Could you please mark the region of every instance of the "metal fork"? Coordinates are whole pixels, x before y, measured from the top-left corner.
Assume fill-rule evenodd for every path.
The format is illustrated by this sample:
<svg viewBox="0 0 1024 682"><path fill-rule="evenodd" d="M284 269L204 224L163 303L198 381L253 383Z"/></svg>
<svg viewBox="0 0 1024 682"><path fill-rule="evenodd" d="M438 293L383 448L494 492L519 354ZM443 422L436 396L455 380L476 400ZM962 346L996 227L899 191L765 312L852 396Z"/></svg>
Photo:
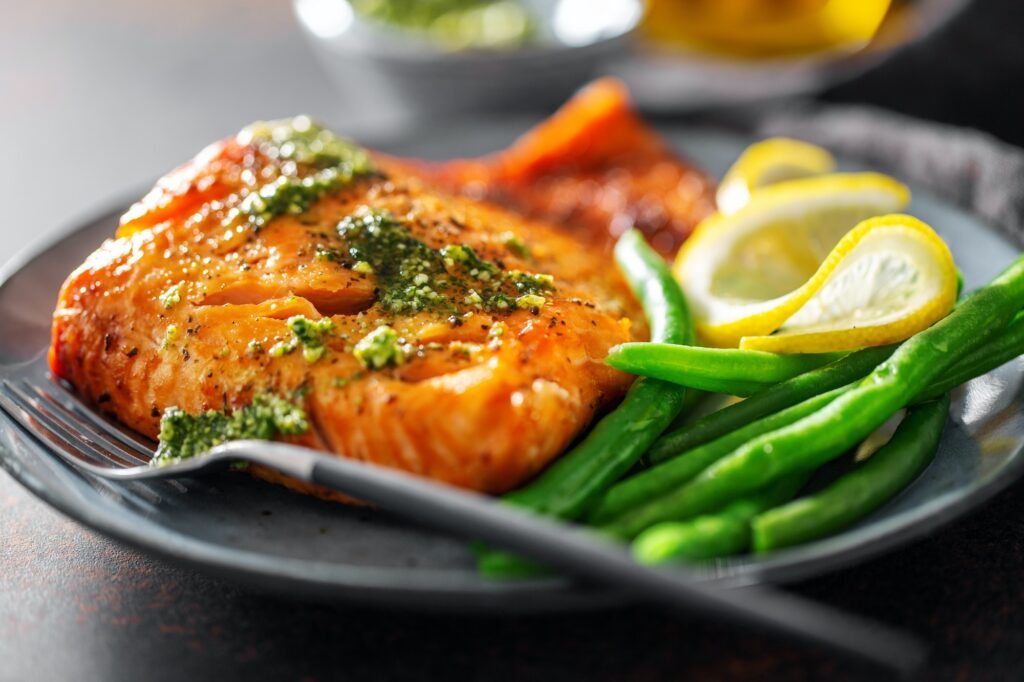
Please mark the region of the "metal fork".
<svg viewBox="0 0 1024 682"><path fill-rule="evenodd" d="M577 577L624 591L653 604L752 626L826 648L883 667L902 676L912 675L924 661L924 648L915 638L886 627L768 587L723 588L701 580L695 570L679 567L669 571L636 564L623 548L575 526L531 515L494 499L404 473L337 457L306 448L262 441L237 441L218 446L202 456L159 467L149 466L155 444L94 412L69 389L50 377L43 358L14 368L4 368L0 384L0 410L18 427L68 464L105 479L138 480L197 476L242 460L262 464L300 480L332 488L444 532L511 550Z"/></svg>

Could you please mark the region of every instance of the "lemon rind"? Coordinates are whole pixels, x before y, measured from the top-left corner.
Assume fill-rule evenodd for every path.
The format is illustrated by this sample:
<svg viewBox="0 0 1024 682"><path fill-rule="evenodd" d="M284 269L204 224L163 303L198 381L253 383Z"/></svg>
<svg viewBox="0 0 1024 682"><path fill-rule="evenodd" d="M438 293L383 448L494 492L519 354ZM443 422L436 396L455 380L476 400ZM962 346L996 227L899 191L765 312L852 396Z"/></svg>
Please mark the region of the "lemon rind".
<svg viewBox="0 0 1024 682"><path fill-rule="evenodd" d="M956 266L947 245L928 225L910 215L894 214L866 220L855 228L843 241L851 241L850 250L864 238L875 231L895 228L914 231L926 242L934 257L933 262L937 269L935 276L939 283L938 293L921 306L908 311L894 321L877 324L865 324L849 327L838 327L824 331L792 332L770 335L750 335L742 337L738 346L743 349L782 353L809 353L839 351L899 342L930 326L947 315L954 305L956 297Z"/></svg>
<svg viewBox="0 0 1024 682"><path fill-rule="evenodd" d="M777 329L811 297L846 254L839 248L846 238L841 239L806 283L788 294L769 300L728 307L734 312L730 318L709 321L711 304L717 304L720 313L726 306L707 295L714 272L715 252L721 257L738 238L784 218L784 211L806 216L814 210L847 205L853 208L865 206L865 215L896 212L909 204L910 192L905 185L888 176L877 173L846 173L812 177L786 181L758 190L747 205L732 215L714 214L701 223L677 255L674 270L695 312L697 332L707 344L735 348L743 336L760 336L770 334ZM718 233L730 231L728 240ZM705 256L703 264L696 257Z"/></svg>
<svg viewBox="0 0 1024 682"><path fill-rule="evenodd" d="M716 203L720 212L726 215L734 213L747 203L754 192L768 185L784 181L829 173L834 170L836 163L832 154L822 147L797 139L782 137L774 137L750 145L729 169L720 183L716 196Z"/></svg>

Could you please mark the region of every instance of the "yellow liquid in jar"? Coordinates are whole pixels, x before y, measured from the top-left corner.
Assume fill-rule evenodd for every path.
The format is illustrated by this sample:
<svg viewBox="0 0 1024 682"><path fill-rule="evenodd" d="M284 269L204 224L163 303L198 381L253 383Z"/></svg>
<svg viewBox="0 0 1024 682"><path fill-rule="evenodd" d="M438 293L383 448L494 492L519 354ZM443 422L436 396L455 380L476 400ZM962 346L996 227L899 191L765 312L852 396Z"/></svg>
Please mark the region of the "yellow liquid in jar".
<svg viewBox="0 0 1024 682"><path fill-rule="evenodd" d="M857 50L871 40L889 9L892 0L648 0L643 29L645 36L658 43L688 47L746 57L770 57L833 50Z"/></svg>

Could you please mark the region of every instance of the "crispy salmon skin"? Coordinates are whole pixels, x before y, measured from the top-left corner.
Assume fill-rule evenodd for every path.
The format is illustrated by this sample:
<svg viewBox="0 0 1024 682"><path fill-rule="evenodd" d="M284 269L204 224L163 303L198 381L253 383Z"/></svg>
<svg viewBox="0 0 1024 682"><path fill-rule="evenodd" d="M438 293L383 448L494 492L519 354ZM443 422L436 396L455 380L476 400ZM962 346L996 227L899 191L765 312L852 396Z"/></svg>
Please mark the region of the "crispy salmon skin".
<svg viewBox="0 0 1024 682"><path fill-rule="evenodd" d="M631 379L602 363L609 347L643 334L636 305L606 257L558 230L492 206L440 194L302 119L255 127L212 146L166 178L124 217L116 237L105 243L64 282L54 316L50 359L53 372L132 428L156 437L164 411L173 406L193 415L208 410L238 410L263 393L300 401L309 417L309 430L290 439L344 456L402 469L474 490L497 493L522 484L564 449L598 412L619 398Z"/></svg>

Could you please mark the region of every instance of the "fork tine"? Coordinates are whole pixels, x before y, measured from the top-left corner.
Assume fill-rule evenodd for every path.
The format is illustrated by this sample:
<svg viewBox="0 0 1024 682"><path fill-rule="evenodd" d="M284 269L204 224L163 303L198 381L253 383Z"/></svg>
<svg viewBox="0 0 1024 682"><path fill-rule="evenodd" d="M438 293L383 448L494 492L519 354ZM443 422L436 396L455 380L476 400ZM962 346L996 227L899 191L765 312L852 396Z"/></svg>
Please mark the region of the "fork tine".
<svg viewBox="0 0 1024 682"><path fill-rule="evenodd" d="M144 448L135 443L128 442L104 424L98 423L100 418L83 420L82 413L88 411L77 404L77 399L69 405L39 385L26 381L24 385L50 407L49 415L62 424L77 429L88 430L89 434L109 448L121 453L141 464L147 463L153 457L153 450L149 448Z"/></svg>
<svg viewBox="0 0 1024 682"><path fill-rule="evenodd" d="M132 457L128 458L96 442L84 433L75 431L74 427L63 425L42 408L38 401L25 393L12 382L5 380L2 385L6 390L0 393L7 400L3 401L16 410L15 417L19 412L23 418L22 423L29 419L34 427L39 428L48 441L81 463L83 454L88 454L93 460L93 466L100 466L124 468L139 465L139 459Z"/></svg>
<svg viewBox="0 0 1024 682"><path fill-rule="evenodd" d="M68 411L72 412L81 419L87 421L100 432L116 439L123 445L148 460L152 457L155 449L155 443L142 438L122 426L99 414L82 403L80 398L59 381L53 381L44 376L40 381L45 382L45 387L54 389L49 391L40 387L39 382L34 381L29 382L36 392L45 394L48 399L59 403Z"/></svg>
<svg viewBox="0 0 1024 682"><path fill-rule="evenodd" d="M23 430L26 435L38 441L45 447L73 466L80 466L92 471L110 469L109 465L104 464L105 460L87 448L74 447L64 438L53 432L44 424L33 416L32 412L25 410L6 390L0 390L0 411L9 418L12 422Z"/></svg>
<svg viewBox="0 0 1024 682"><path fill-rule="evenodd" d="M128 463L132 466L148 464L152 456L151 452L144 453L138 452L133 448L127 448L121 445L120 441L104 431L93 427L91 423L82 421L77 415L47 393L36 386L26 383L25 388L29 390L33 390L40 399L33 402L34 406L48 418L69 433L77 435L98 449Z"/></svg>

